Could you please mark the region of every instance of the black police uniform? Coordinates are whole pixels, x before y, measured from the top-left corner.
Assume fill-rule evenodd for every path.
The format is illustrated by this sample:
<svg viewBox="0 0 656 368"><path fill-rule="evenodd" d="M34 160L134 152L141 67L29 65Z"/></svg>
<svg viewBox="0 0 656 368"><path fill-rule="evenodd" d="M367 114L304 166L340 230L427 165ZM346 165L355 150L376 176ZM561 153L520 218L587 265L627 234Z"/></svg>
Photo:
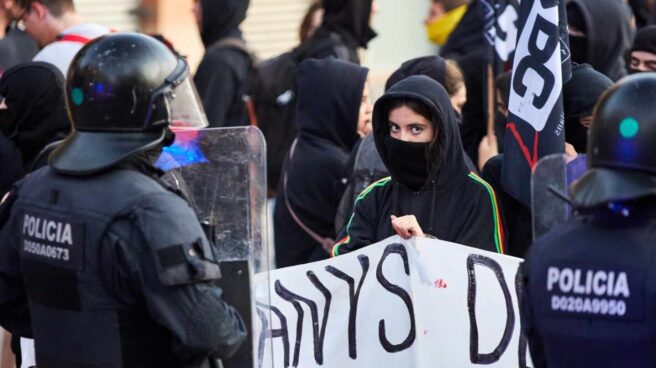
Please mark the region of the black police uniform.
<svg viewBox="0 0 656 368"><path fill-rule="evenodd" d="M653 266L656 262L656 206L651 209L644 209L626 218L609 210L578 218L540 239L532 246L523 267L525 279L524 328L527 332L535 367L652 367L656 365L656 312L656 273Z"/></svg>
<svg viewBox="0 0 656 368"><path fill-rule="evenodd" d="M186 62L176 57L162 44L148 36L131 33L117 33L98 39L84 47L73 61L66 84L67 108L75 129L50 156L49 166L34 172L18 183L0 209L0 324L15 335L34 338L38 368L115 368L205 367L209 365L208 357L225 358L233 354L246 338L244 324L237 312L221 299L221 289L214 283L221 275L215 252L188 203L161 184L151 163L152 154L171 141L170 122L180 121L175 111L181 107L187 127L195 121L190 107L194 94Z"/></svg>
<svg viewBox="0 0 656 368"><path fill-rule="evenodd" d="M588 154L589 170L571 189L573 205L579 212L574 219L539 239L532 246L522 267L524 290L522 305L523 330L527 335L535 367L656 367L656 271L653 267L656 261L656 156L653 143L656 138L656 114L649 108L656 97L656 73L651 75L626 78L606 92L597 105L589 138Z"/></svg>
<svg viewBox="0 0 656 368"><path fill-rule="evenodd" d="M195 364L214 350L223 356L228 355L243 341L245 334L242 321L233 309L221 300L221 290L210 282L221 277L213 249L206 239L195 215L187 203L149 177L136 171L120 169L82 179L57 174L50 168L43 168L19 184L9 218L0 236L0 323L28 337L31 323L39 367L181 367ZM21 311L28 300L31 318L5 320Z"/></svg>

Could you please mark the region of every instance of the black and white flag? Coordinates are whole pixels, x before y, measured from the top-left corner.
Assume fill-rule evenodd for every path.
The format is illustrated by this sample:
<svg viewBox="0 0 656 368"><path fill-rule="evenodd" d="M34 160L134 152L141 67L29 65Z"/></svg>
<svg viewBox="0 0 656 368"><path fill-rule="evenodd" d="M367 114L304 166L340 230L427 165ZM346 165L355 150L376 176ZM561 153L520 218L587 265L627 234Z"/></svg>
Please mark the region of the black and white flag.
<svg viewBox="0 0 656 368"><path fill-rule="evenodd" d="M502 181L504 190L530 208L530 187L531 171L541 157L551 154L565 152L565 132L563 108L563 85L571 78L571 68L565 7L565 0L521 0L519 17L519 36L514 58L509 103L509 115L506 127Z"/></svg>

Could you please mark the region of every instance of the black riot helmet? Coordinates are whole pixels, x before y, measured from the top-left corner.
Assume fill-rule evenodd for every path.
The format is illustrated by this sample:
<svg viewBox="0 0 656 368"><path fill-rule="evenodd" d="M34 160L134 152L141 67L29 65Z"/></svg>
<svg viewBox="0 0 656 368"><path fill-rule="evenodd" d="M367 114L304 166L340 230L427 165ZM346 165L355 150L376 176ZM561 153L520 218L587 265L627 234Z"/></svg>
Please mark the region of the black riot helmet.
<svg viewBox="0 0 656 368"><path fill-rule="evenodd" d="M50 157L50 164L57 172L73 175L88 175L107 169L138 153L148 150L160 144L171 134L169 128L186 127L200 128L208 125L197 92L190 78L188 65L183 59L173 54L164 44L149 36L135 33L115 33L94 40L79 51L69 69L66 84L66 103L69 116L74 130Z"/></svg>
<svg viewBox="0 0 656 368"><path fill-rule="evenodd" d="M589 133L588 144L588 160L589 170L580 180L573 184L571 192L574 206L580 209L590 209L616 202L628 201L648 196L656 195L656 111L653 107L656 96L656 73L642 73L623 79L605 93L595 108L592 126Z"/></svg>

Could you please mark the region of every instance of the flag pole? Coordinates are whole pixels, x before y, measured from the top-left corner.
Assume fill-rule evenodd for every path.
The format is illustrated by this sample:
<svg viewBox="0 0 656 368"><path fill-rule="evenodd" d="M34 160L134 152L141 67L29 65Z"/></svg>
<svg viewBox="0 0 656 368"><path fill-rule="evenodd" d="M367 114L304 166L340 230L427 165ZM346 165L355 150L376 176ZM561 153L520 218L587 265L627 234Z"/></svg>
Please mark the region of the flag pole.
<svg viewBox="0 0 656 368"><path fill-rule="evenodd" d="M495 80L494 73L492 63L488 63L487 68L487 136L494 136L495 134L494 126L495 124L496 107L495 100L496 95Z"/></svg>

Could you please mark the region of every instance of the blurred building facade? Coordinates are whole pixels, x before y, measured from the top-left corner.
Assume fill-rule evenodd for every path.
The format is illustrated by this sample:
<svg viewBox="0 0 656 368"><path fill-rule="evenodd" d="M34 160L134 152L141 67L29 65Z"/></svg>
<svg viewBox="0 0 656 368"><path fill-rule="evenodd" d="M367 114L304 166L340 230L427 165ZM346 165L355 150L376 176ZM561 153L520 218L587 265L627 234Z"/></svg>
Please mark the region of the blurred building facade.
<svg viewBox="0 0 656 368"><path fill-rule="evenodd" d="M188 57L192 70L196 67L204 52L192 13L193 0L76 0L76 7L87 21L105 24L121 31L138 30L148 33L160 33L173 42L174 46L184 55ZM264 59L274 56L290 49L298 43L298 30L301 20L311 1L307 0L252 0L246 22L242 26L246 39L259 57Z"/></svg>
<svg viewBox="0 0 656 368"><path fill-rule="evenodd" d="M87 21L102 23L119 30L139 30L149 33L160 33L170 40L183 55L187 56L192 70L196 68L204 52L192 13L193 0L76 0L76 5ZM419 56L433 54L437 51L426 39L423 24L423 20L431 0L377 0L380 8L373 25L380 35L370 43L370 47L363 55L363 63L370 68L374 96L380 95L386 77L405 60ZM251 0L248 16L242 27L246 39L260 59L266 59L289 50L298 44L298 30L302 19L312 0Z"/></svg>

